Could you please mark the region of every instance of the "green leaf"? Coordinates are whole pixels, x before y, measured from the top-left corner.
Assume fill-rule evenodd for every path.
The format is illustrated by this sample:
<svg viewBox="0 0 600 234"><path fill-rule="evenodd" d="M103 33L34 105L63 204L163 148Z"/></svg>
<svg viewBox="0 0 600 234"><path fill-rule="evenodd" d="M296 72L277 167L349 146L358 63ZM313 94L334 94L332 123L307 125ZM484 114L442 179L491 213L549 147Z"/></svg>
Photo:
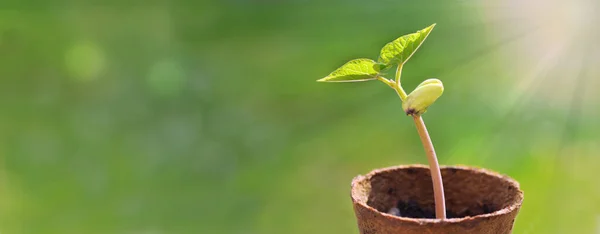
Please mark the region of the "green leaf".
<svg viewBox="0 0 600 234"><path fill-rule="evenodd" d="M420 30L415 33L405 35L385 45L382 49L379 57L378 62L384 64L388 68L394 65L399 64L404 64L414 53L420 46L424 41L433 29L436 24L432 24L432 25L424 29Z"/></svg>
<svg viewBox="0 0 600 234"><path fill-rule="evenodd" d="M380 64L377 64L374 60L368 59L360 58L362 59L355 59L348 62L327 76L323 78L318 80L318 82L355 82L373 80L378 78Z"/></svg>
<svg viewBox="0 0 600 234"><path fill-rule="evenodd" d="M443 85L441 81L437 79L429 79L424 81L413 91L408 95L405 101L402 106L407 115L419 115L425 113L428 107L432 105L442 94L444 89Z"/></svg>

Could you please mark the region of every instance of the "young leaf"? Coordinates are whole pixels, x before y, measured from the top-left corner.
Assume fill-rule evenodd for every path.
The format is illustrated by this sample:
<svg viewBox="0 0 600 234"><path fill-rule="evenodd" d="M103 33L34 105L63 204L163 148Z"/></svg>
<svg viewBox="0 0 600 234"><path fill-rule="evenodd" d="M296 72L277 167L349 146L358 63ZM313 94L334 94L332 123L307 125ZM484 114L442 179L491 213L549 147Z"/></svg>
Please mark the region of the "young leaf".
<svg viewBox="0 0 600 234"><path fill-rule="evenodd" d="M425 40L435 26L437 24L433 24L425 29L420 30L415 33L405 35L385 45L382 49L379 57L378 62L384 64L388 68L394 65L399 64L404 64L409 59Z"/></svg>
<svg viewBox="0 0 600 234"><path fill-rule="evenodd" d="M442 94L444 89L443 85L441 81L437 79L429 79L424 81L413 91L408 95L405 102L403 102L403 108L407 115L419 115L424 113L430 105L432 105Z"/></svg>
<svg viewBox="0 0 600 234"><path fill-rule="evenodd" d="M370 59L366 59L355 59L348 62L327 76L323 78L318 80L318 82L355 82L372 80L377 79L377 75L379 74L379 70L380 64L378 64L374 61Z"/></svg>

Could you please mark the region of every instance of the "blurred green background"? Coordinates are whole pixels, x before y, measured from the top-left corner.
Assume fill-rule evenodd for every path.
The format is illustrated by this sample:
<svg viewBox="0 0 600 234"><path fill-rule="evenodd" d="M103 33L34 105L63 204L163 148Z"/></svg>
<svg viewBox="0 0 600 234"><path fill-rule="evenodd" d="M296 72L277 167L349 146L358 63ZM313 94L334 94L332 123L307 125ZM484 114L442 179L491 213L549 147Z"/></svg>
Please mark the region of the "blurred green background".
<svg viewBox="0 0 600 234"><path fill-rule="evenodd" d="M314 82L352 58L365 57L375 59L384 43L437 22L429 38L404 68L403 83L409 91L426 78L437 77L445 83L445 93L424 116L442 164L464 164L492 169L517 179L525 192L525 202L516 222L515 233L600 233L600 183L597 179L600 166L600 116L599 93L600 58L599 3L591 0L563 1L395 1L224 0L195 2L157 1L133 3L102 3L81 1L24 2L0 7L0 233L117 233L134 234L191 233L231 234L274 233L358 233L349 195L351 178L379 167L427 162L411 119L404 116L397 94L380 82L326 84Z"/></svg>

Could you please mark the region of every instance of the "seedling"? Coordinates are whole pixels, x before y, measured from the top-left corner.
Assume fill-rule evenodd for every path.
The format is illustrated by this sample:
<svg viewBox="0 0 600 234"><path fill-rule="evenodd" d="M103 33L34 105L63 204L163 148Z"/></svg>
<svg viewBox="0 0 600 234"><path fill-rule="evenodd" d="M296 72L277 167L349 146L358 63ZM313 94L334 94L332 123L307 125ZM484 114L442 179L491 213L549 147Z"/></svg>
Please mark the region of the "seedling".
<svg viewBox="0 0 600 234"><path fill-rule="evenodd" d="M443 93L443 85L441 81L437 79L428 79L424 81L419 85L409 94L406 93L401 85L401 73L404 65L422 44L436 25L433 25L413 33L400 37L384 46L381 50L378 60L376 61L369 59L363 58L351 60L327 76L317 81L322 82L357 82L374 80L378 80L384 83L393 89L398 95L402 101L402 106L405 113L413 118L419 135L427 155L432 178L435 202L435 208L436 218L441 219L446 219L444 192L441 174L435 151L424 122L421 116ZM384 75L396 66L395 76L395 80L385 78Z"/></svg>

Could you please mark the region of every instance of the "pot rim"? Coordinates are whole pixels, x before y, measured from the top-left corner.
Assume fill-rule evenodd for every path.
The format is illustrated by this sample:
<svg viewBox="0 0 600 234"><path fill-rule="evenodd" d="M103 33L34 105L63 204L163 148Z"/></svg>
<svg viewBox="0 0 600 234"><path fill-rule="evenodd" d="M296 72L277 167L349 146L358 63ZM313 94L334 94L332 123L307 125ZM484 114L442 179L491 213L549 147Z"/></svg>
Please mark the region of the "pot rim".
<svg viewBox="0 0 600 234"><path fill-rule="evenodd" d="M376 169L363 176L364 175L359 175L353 178L351 185L351 195L353 203L357 204L375 213L396 221L414 223L422 225L427 224L453 224L471 221L481 220L493 217L509 214L519 209L523 202L524 194L517 181L505 175L478 167L460 165L452 166L440 166L440 169L454 169L475 171L476 173L488 175L508 182L517 188L517 193L518 199L508 206L494 212L480 215L457 218L453 218L441 219L401 217L378 211L378 210L368 205L364 202L359 201L355 196L355 192L358 182L372 177L377 174L390 171L401 170L412 168L421 168L429 170L429 167L421 164L410 164L406 165L394 166Z"/></svg>

